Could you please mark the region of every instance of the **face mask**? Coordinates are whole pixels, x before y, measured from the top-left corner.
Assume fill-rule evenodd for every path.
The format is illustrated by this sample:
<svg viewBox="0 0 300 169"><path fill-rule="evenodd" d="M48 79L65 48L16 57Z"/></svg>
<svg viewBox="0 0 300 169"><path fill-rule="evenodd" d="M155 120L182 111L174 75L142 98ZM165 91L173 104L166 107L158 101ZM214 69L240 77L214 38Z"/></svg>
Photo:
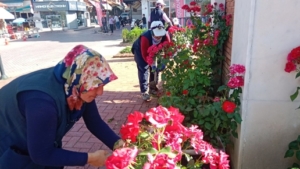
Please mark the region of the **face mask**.
<svg viewBox="0 0 300 169"><path fill-rule="evenodd" d="M161 42L162 38L162 37L159 39L157 39L152 36L152 43L155 44L159 44Z"/></svg>

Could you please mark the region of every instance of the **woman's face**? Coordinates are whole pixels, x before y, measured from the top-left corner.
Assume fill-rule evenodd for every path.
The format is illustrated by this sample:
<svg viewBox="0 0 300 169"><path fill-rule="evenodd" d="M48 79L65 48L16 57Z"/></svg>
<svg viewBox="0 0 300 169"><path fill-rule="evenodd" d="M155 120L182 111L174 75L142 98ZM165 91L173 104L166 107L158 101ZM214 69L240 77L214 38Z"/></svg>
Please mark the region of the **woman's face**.
<svg viewBox="0 0 300 169"><path fill-rule="evenodd" d="M103 85L99 86L99 87L84 93L82 93L80 94L80 98L85 102L89 103L93 101L97 96L101 96L103 94L103 90L104 86Z"/></svg>

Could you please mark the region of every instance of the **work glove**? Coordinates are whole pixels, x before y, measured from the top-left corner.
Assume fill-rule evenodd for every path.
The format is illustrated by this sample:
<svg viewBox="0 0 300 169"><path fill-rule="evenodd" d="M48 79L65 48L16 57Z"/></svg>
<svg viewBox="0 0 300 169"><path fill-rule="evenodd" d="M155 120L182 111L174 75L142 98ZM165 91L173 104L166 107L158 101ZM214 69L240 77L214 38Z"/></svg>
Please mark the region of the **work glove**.
<svg viewBox="0 0 300 169"><path fill-rule="evenodd" d="M160 72L164 70L165 69L165 65L164 64L160 64L158 67L156 65L152 65L152 67L151 65L152 71Z"/></svg>

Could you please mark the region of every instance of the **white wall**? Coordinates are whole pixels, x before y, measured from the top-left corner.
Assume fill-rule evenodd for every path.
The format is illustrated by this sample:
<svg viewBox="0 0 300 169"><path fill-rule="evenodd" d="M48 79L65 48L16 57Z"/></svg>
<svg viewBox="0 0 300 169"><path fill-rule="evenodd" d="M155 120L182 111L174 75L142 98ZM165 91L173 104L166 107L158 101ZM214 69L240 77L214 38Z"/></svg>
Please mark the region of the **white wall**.
<svg viewBox="0 0 300 169"><path fill-rule="evenodd" d="M292 165L292 161L283 158L289 142L296 139L300 132L300 110L295 110L300 104L299 99L294 102L290 101L289 96L295 92L296 86L300 85L300 81L294 79L295 73L287 74L284 70L287 55L292 48L300 45L300 0L279 0L275 1L257 0L235 0L235 5L233 35L232 63L240 63L246 65L247 70L245 80L245 86L243 91L242 114L243 121L239 135L240 136L234 147L233 164L234 169L283 169Z"/></svg>

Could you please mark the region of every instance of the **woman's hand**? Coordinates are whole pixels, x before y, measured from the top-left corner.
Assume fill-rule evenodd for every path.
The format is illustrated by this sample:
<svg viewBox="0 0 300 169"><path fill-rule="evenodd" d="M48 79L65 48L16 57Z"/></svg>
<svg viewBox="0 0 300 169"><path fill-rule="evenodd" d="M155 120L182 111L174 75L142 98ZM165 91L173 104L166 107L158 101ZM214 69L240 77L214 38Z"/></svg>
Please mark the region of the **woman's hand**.
<svg viewBox="0 0 300 169"><path fill-rule="evenodd" d="M106 152L108 151L102 150L98 150L93 153L88 153L88 161L87 163L95 167L101 167L105 165L106 160L109 155L110 157L110 153Z"/></svg>
<svg viewBox="0 0 300 169"><path fill-rule="evenodd" d="M113 150L123 147L125 143L124 140L120 139L114 144Z"/></svg>

